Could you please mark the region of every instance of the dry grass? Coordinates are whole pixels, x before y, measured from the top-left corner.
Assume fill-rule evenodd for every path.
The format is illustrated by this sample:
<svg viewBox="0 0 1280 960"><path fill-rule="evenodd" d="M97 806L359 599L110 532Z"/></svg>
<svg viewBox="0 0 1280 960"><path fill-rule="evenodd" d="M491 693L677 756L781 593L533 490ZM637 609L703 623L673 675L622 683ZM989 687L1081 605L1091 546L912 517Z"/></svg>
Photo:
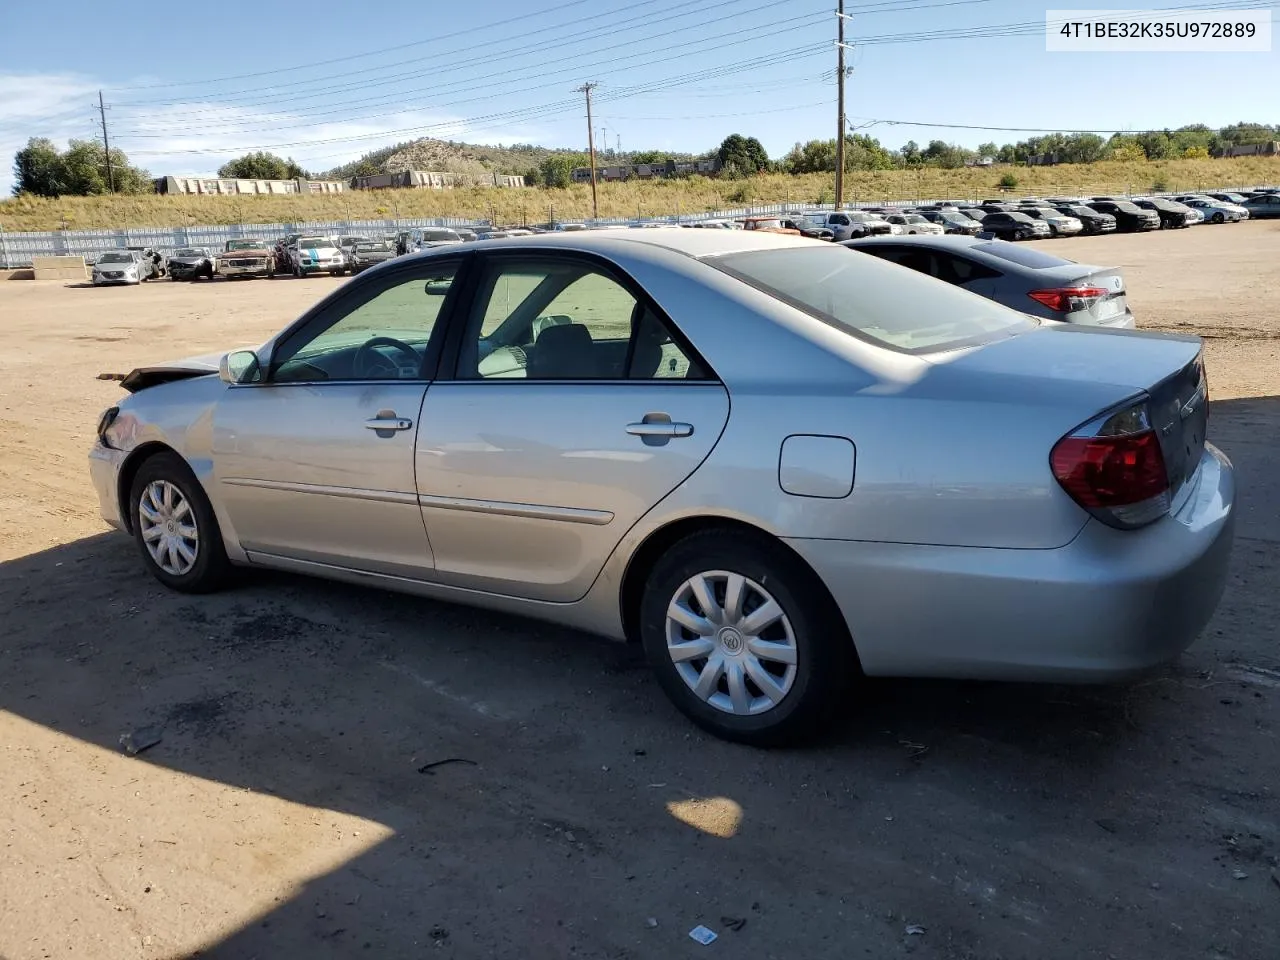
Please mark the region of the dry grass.
<svg viewBox="0 0 1280 960"><path fill-rule="evenodd" d="M21 197L0 202L0 228L9 232L69 229L188 226L205 224L258 223L447 217L494 218L503 223L579 219L591 216L590 186L578 185L562 190L508 190L492 189L357 191L334 195L239 197L129 196L45 199ZM1144 192L1159 184L1174 191L1280 182L1280 157L1223 160L1181 160L1153 163L1111 162L1056 167L860 172L847 177L846 198L852 203L937 197L978 199L996 194L1000 175L1012 171L1019 180L1015 195ZM769 203L831 201L834 177L820 174L793 176L776 174L739 181L720 181L696 177L687 180L606 184L599 185L600 216L642 217L713 210Z"/></svg>

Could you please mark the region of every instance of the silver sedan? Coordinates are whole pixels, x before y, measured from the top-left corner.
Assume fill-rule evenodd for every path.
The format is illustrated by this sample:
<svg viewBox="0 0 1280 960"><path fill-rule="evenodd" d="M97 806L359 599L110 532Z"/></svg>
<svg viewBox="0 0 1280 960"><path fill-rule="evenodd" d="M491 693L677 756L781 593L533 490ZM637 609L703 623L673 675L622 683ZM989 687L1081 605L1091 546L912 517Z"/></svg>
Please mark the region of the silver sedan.
<svg viewBox="0 0 1280 960"><path fill-rule="evenodd" d="M757 231L604 230L496 240L405 257L363 272L256 350L136 369L122 380L131 395L103 413L89 459L104 518L132 535L151 574L173 589L200 593L224 584L233 565L290 570L511 611L643 644L661 686L685 715L719 736L757 744L797 739L821 726L861 674L1089 681L1122 677L1178 655L1206 624L1222 592L1234 527L1232 466L1206 439L1207 393L1198 338L1090 329L1034 319L926 275L822 242Z"/></svg>

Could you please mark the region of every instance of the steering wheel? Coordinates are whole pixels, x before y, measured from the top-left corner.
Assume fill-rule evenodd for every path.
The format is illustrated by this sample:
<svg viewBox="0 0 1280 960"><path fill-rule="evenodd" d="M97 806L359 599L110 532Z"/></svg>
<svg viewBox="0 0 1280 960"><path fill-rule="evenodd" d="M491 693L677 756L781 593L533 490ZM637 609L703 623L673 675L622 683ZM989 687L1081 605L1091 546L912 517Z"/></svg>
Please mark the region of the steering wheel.
<svg viewBox="0 0 1280 960"><path fill-rule="evenodd" d="M397 339L384 336L375 336L364 343L358 348L353 359L354 374L361 379L392 379L401 377L401 368L390 358L378 350L379 347L389 347L401 353L409 362L416 373L421 364L421 358L413 347Z"/></svg>

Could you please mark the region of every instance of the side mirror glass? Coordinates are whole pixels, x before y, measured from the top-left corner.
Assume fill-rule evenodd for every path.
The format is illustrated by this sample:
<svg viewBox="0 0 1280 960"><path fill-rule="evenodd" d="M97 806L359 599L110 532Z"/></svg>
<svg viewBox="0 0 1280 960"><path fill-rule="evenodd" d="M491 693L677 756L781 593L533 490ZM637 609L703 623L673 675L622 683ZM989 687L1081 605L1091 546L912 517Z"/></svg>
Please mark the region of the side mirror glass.
<svg viewBox="0 0 1280 960"><path fill-rule="evenodd" d="M452 282L452 278L437 278L426 281L424 289L428 295L432 295L443 296L448 293Z"/></svg>
<svg viewBox="0 0 1280 960"><path fill-rule="evenodd" d="M255 351L241 350L225 354L221 359L219 365L219 376L222 381L229 384L239 384L255 382L260 379L261 364Z"/></svg>

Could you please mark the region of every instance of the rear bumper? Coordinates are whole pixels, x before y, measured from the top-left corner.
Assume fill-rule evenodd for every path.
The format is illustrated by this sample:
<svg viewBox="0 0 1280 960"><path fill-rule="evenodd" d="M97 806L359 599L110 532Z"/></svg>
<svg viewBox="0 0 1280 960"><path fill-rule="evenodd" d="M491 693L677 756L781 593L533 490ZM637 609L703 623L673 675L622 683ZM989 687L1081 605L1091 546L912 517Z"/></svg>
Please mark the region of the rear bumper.
<svg viewBox="0 0 1280 960"><path fill-rule="evenodd" d="M1104 681L1124 678L1173 658L1193 642L1210 619L1224 589L1233 536L1235 486L1231 463L1212 446L1206 446L1194 484L1178 512L1140 531L1118 531L1091 519L1070 544L1053 550L993 549L820 540L787 540L823 578L845 617L866 673L874 675L1061 681Z"/></svg>

